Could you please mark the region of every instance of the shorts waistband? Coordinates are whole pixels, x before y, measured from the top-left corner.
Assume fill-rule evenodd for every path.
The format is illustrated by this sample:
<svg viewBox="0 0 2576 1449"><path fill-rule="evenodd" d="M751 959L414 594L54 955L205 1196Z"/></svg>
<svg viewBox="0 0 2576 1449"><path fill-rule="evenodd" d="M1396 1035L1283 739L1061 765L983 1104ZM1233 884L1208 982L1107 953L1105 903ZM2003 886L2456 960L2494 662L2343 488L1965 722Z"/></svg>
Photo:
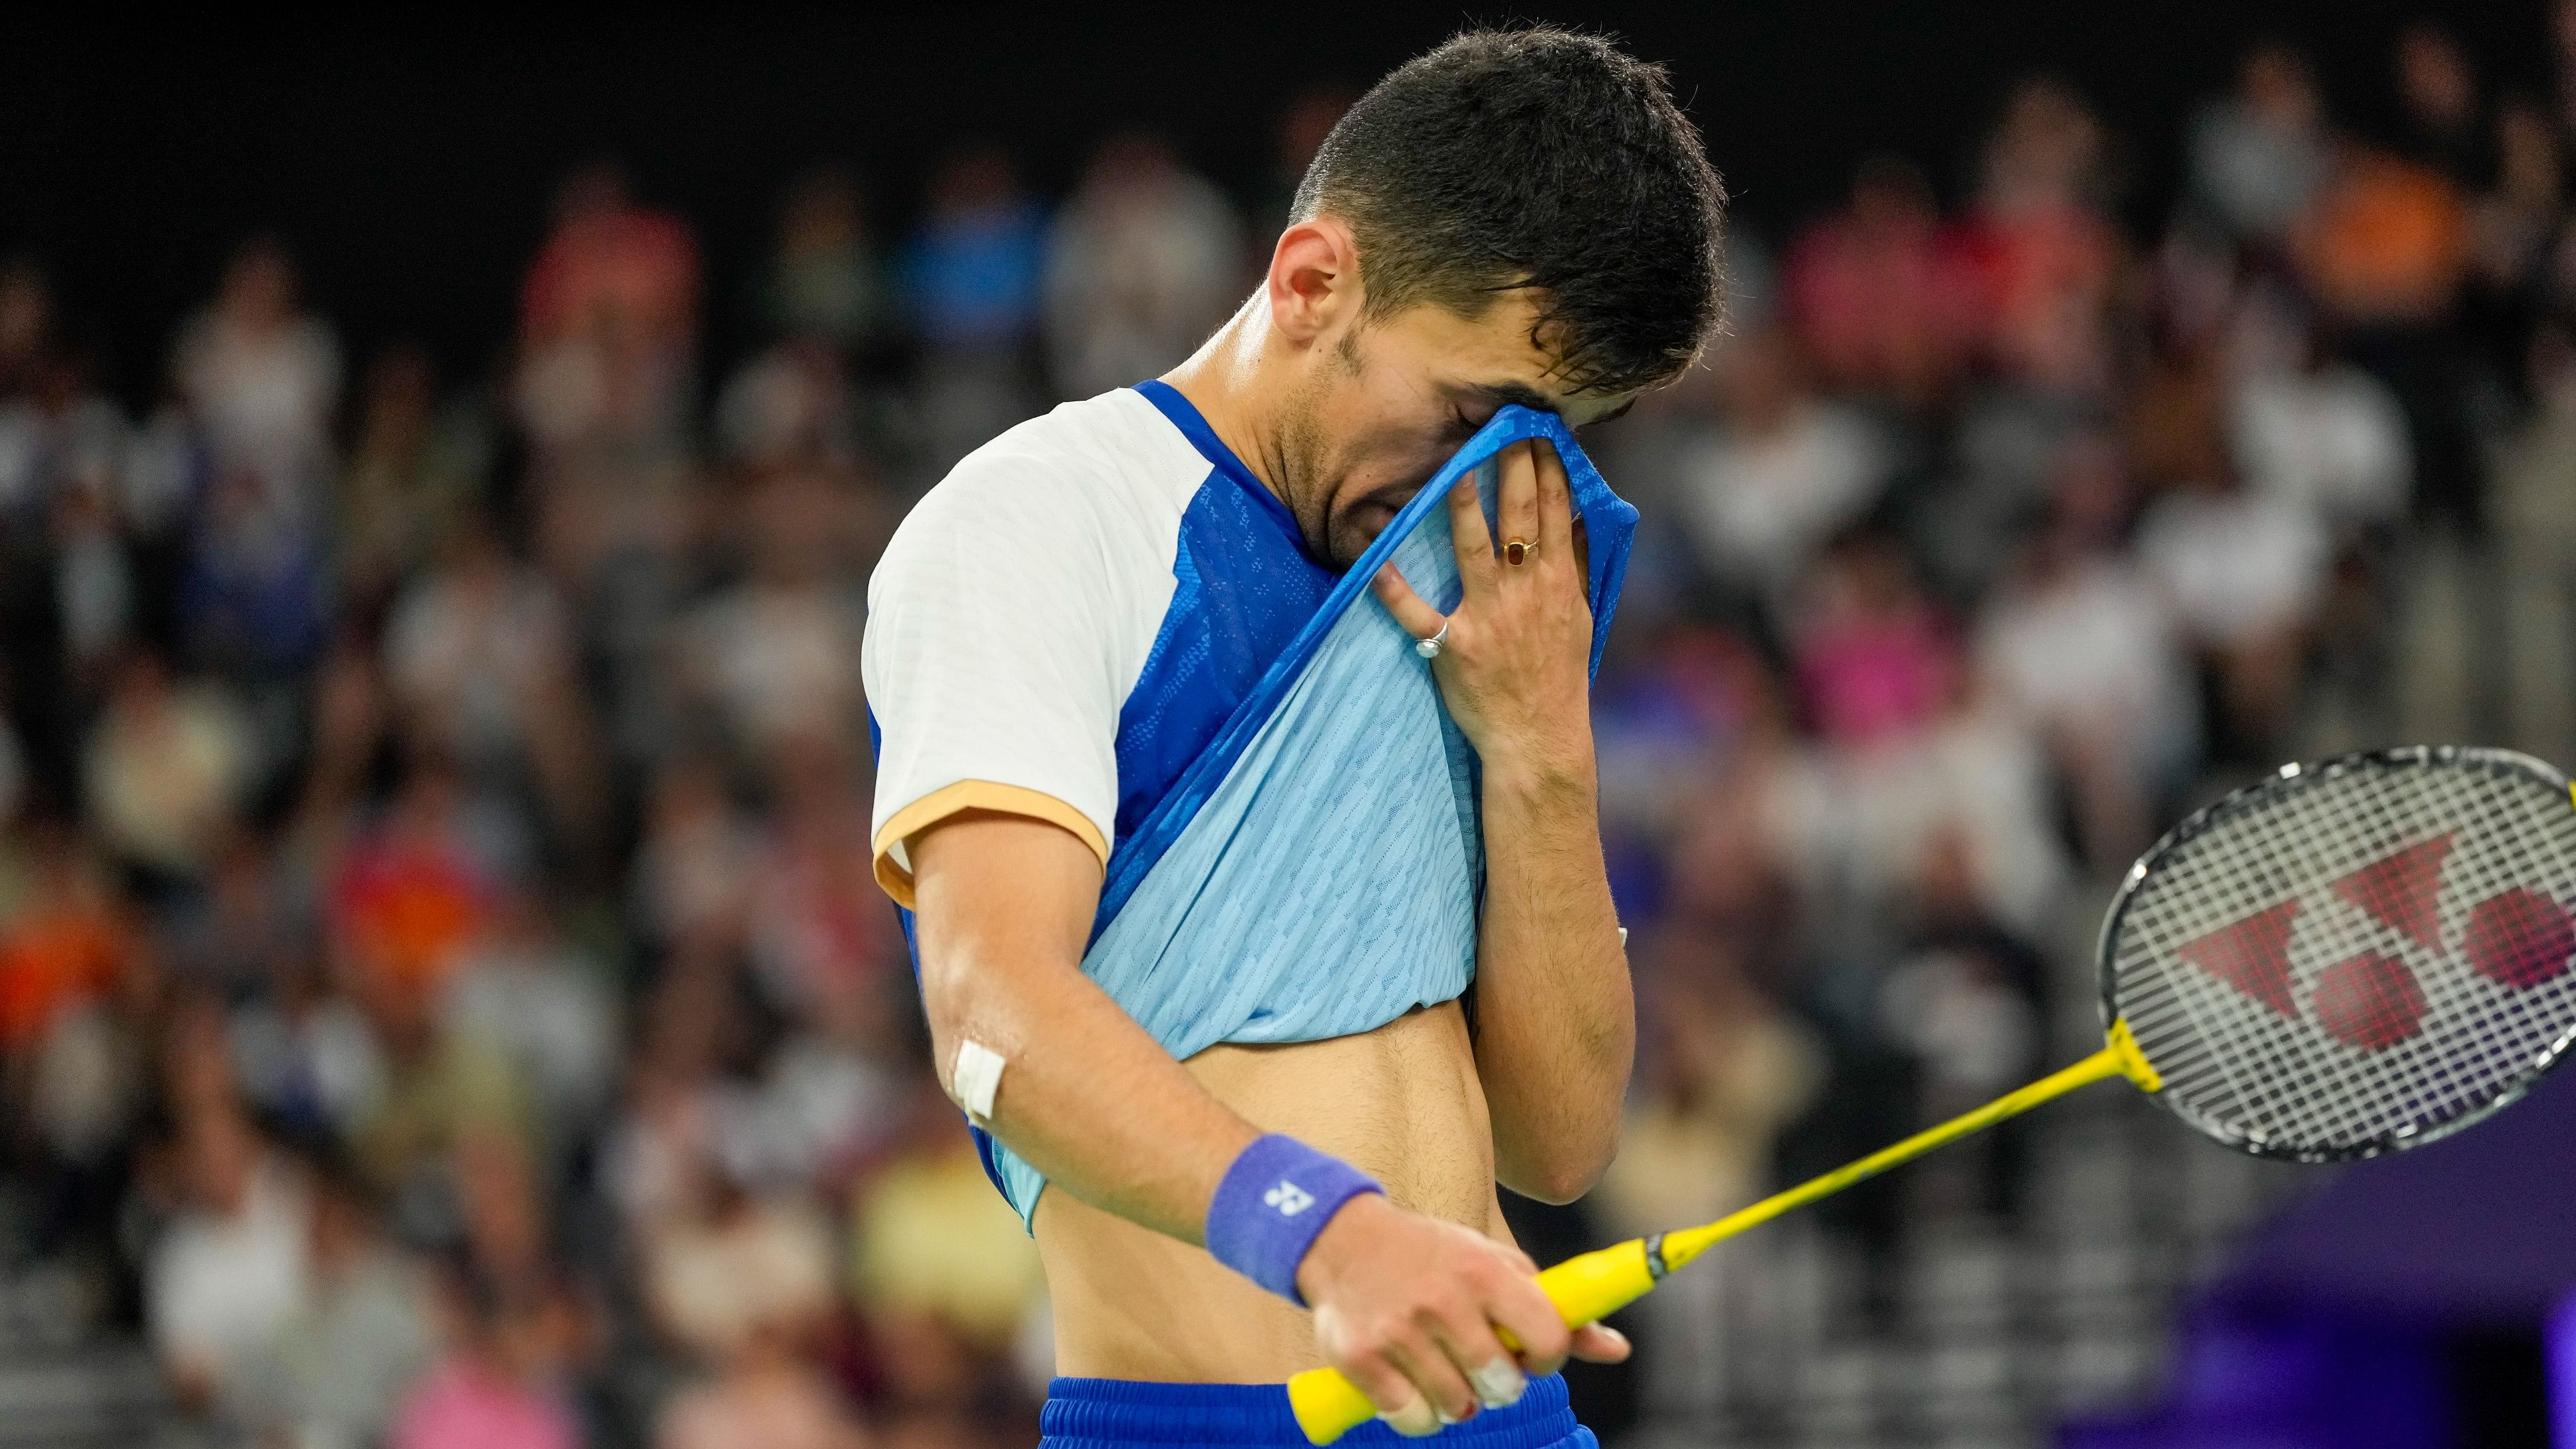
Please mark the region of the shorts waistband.
<svg viewBox="0 0 2576 1449"><path fill-rule="evenodd" d="M1131 1446L1182 1449L1221 1445L1277 1446L1281 1449L1310 1449L1290 1410L1284 1385L1179 1383L1060 1377L1053 1380L1041 1416L1042 1449L1127 1449ZM1592 1443L1571 1412L1561 1375L1533 1379L1520 1401L1509 1408L1486 1410L1427 1439L1406 1439L1375 1420L1349 1433L1342 1444L1456 1444L1482 1449L1556 1449Z"/></svg>

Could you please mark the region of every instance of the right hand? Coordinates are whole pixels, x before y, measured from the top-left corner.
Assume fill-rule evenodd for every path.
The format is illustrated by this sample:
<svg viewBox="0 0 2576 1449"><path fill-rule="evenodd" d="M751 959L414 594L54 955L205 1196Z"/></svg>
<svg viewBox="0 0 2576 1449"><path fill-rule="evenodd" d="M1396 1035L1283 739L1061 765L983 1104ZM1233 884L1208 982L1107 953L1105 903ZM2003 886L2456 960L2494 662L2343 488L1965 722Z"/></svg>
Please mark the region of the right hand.
<svg viewBox="0 0 2576 1449"><path fill-rule="evenodd" d="M1381 1195L1368 1194L1344 1204L1313 1242L1298 1272L1298 1289L1313 1309L1316 1336L1326 1359L1355 1382L1397 1432L1416 1437L1472 1416L1479 1407L1501 1407L1517 1400L1529 1374L1551 1374L1564 1362L1574 1341L1557 1310L1535 1282L1536 1265L1518 1249L1467 1229L1397 1207ZM1521 1349L1515 1354L1496 1333L1506 1329Z"/></svg>

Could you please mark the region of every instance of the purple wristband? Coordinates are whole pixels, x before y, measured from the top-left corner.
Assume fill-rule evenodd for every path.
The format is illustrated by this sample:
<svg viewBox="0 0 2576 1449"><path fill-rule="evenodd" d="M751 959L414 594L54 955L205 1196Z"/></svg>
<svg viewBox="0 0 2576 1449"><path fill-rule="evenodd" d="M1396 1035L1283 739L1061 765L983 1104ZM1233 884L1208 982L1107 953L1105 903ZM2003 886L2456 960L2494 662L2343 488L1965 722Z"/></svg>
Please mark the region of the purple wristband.
<svg viewBox="0 0 2576 1449"><path fill-rule="evenodd" d="M1209 1204L1204 1233L1206 1247L1215 1258L1301 1307L1307 1306L1296 1286L1296 1273L1312 1243L1341 1206L1356 1196L1384 1191L1379 1184L1350 1165L1283 1134L1269 1134L1248 1145L1229 1167Z"/></svg>

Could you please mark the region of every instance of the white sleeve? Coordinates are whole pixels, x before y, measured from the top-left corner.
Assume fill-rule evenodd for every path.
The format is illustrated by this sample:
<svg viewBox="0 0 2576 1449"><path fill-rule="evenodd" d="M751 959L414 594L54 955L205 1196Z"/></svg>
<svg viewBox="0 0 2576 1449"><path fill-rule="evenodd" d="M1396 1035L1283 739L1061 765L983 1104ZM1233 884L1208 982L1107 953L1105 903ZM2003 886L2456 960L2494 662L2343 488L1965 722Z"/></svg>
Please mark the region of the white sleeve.
<svg viewBox="0 0 2576 1449"><path fill-rule="evenodd" d="M1120 518L1113 498L1077 465L989 448L968 460L924 499L897 531L872 577L862 656L863 682L879 738L872 829L877 879L900 904L912 904L906 837L962 809L991 809L1043 819L1069 830L1106 862L1119 798L1115 751L1118 716L1173 587L1167 558L1159 569L1162 605L1143 597L1156 581L1131 558L1139 531Z"/></svg>

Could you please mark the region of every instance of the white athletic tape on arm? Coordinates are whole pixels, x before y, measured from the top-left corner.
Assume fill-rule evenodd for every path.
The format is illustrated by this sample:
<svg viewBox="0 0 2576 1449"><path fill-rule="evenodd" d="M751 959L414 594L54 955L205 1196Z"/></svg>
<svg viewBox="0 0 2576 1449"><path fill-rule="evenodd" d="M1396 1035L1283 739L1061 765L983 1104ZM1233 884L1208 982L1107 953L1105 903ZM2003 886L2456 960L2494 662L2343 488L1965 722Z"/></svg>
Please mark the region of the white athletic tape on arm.
<svg viewBox="0 0 2576 1449"><path fill-rule="evenodd" d="M988 1122L992 1114L1006 1061L998 1052L970 1039L960 1039L951 1081L952 1097L978 1122Z"/></svg>

